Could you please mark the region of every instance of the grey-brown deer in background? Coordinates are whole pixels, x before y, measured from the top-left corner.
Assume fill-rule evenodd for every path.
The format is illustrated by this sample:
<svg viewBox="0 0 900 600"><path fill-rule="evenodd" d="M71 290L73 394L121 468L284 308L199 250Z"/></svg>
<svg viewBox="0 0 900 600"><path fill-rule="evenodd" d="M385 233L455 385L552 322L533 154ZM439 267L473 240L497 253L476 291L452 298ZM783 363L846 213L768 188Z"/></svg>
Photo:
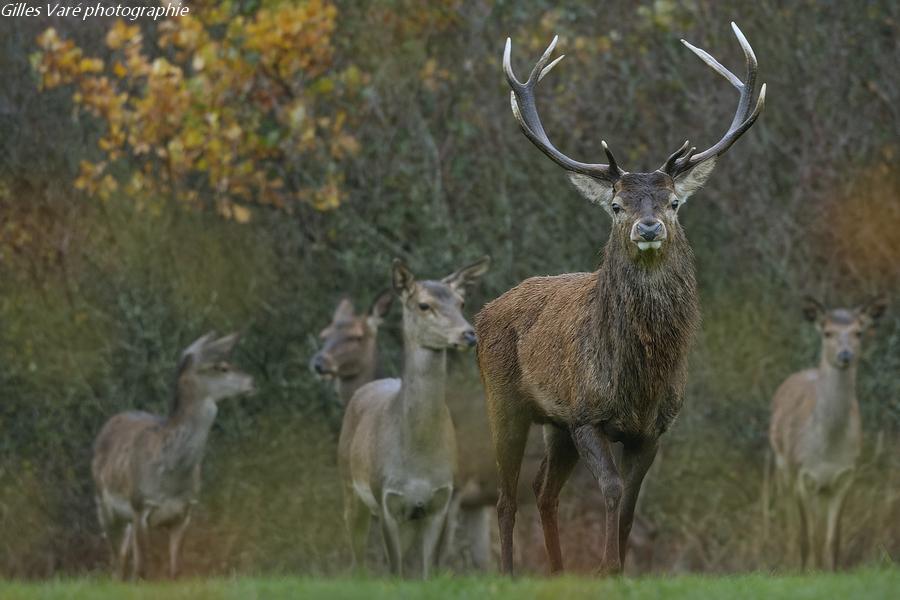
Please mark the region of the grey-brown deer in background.
<svg viewBox="0 0 900 600"><path fill-rule="evenodd" d="M480 572L492 569L491 549L490 516L497 502L497 483L496 470L490 446L490 433L484 417L484 394L471 395L459 392L447 394L446 401L453 419L460 459L458 470L458 489L455 493L459 511L457 516L455 541L462 543L447 550L465 555L465 560L459 559ZM310 360L311 369L317 376L334 382L335 391L344 407L357 389L375 378L377 371L377 334L393 300L394 291L388 290L377 297L366 313L356 313L350 298L343 298L336 307L330 324L320 332L321 348ZM523 470L531 475L536 471L541 455L528 453ZM538 435L529 445L538 448ZM527 500L524 490L520 497Z"/></svg>
<svg viewBox="0 0 900 600"><path fill-rule="evenodd" d="M387 290L378 295L367 312L357 314L349 297L342 299L336 308L331 323L319 333L322 344L320 350L311 358L310 365L313 372L319 377L332 380L341 405L345 407L356 390L375 379L378 367L377 346L377 333L393 302L394 294L392 290Z"/></svg>
<svg viewBox="0 0 900 600"><path fill-rule="evenodd" d="M885 311L887 299L879 297L864 305L853 309L826 310L817 300L807 298L804 310L805 317L815 324L821 336L821 355L818 367L794 373L781 384L773 397L770 430L770 443L774 454L779 488L799 510L798 538L802 566L835 570L838 563L840 520L845 498L851 487L861 448L862 435L856 389L856 376L863 334L872 327Z"/></svg>
<svg viewBox="0 0 900 600"><path fill-rule="evenodd" d="M416 546L423 578L439 563L442 540L447 533L448 515L456 477L457 453L454 427L445 399L447 349L465 349L476 344L475 332L462 314L465 286L488 270L489 259L485 258L438 281L430 280L418 281L400 261L395 260L392 271L393 288L403 304L404 362L402 379L383 379L374 381L357 390L347 407L340 436L338 460L343 484L345 517L355 564L362 564L371 515L378 515L391 568L396 575L403 574L405 553Z"/></svg>
<svg viewBox="0 0 900 600"><path fill-rule="evenodd" d="M169 413L164 417L137 411L120 413L107 421L95 440L92 467L99 521L120 576L125 578L130 555L133 577L145 576L149 528L158 527L167 529L169 534L169 575L174 578L178 573L180 548L199 492L201 463L209 432L217 413L217 401L254 390L252 377L234 367L228 360L238 336L234 334L219 338L209 332L191 344L183 353L178 367L175 388Z"/></svg>
<svg viewBox="0 0 900 600"><path fill-rule="evenodd" d="M485 306L477 316L478 360L485 388L500 480L498 507L502 571L512 573L517 482L528 430L532 422L544 424L546 453L534 485L551 571L563 569L557 522L559 494L580 456L600 485L606 503L605 542L601 571L620 573L641 483L657 452L659 440L681 409L689 342L700 320L692 252L678 219L679 208L709 177L718 158L754 123L764 104L765 84L754 106L757 65L752 49L736 25L731 24L747 60L746 82L740 80L703 50L684 44L740 91L740 97L734 118L724 137L700 154L686 143L652 173L629 173L620 168L604 142L608 164L587 164L573 160L553 146L543 128L535 102L534 87L562 57L549 62L556 43L555 38L523 84L513 74L510 57L511 42L507 40L503 63L511 94L512 111L526 137L563 169L582 194L608 211L613 223L601 266L596 272L530 278ZM613 460L613 443L623 444L621 461Z"/></svg>

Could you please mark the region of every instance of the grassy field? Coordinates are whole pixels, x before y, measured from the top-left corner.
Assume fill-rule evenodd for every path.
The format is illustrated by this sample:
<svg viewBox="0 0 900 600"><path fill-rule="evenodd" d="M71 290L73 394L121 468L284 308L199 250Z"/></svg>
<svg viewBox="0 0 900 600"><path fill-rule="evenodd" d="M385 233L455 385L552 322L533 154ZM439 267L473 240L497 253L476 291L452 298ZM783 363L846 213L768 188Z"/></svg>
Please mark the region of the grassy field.
<svg viewBox="0 0 900 600"><path fill-rule="evenodd" d="M850 573L801 576L772 576L761 574L730 576L690 576L604 580L570 577L549 579L459 578L444 577L425 582L370 579L252 578L189 580L175 583L156 582L131 585L100 579L67 579L38 583L0 583L0 598L7 600L26 600L58 598L73 599L229 599L240 600L288 598L359 598L367 600L394 600L398 598L434 599L491 598L542 599L571 598L640 599L661 598L672 599L725 598L732 600L763 598L767 600L778 598L797 600L817 598L887 599L900 597L900 569L867 569Z"/></svg>

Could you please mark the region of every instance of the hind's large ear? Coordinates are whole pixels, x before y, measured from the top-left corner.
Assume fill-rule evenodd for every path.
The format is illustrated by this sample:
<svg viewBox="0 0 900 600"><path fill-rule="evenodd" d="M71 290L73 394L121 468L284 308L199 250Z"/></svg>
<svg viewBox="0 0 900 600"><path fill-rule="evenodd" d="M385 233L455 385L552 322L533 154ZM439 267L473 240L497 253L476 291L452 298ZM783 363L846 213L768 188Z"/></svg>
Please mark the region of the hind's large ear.
<svg viewBox="0 0 900 600"><path fill-rule="evenodd" d="M383 290L376 298L368 311L367 322L370 328L374 329L381 325L385 317L389 311L394 299L394 293L390 290Z"/></svg>
<svg viewBox="0 0 900 600"><path fill-rule="evenodd" d="M215 331L210 331L193 341L182 353L182 357L192 356L196 359L202 352L204 348L216 335Z"/></svg>
<svg viewBox="0 0 900 600"><path fill-rule="evenodd" d="M392 267L392 286L396 294L402 297L409 295L415 290L415 277L412 272L408 269L401 259L395 257Z"/></svg>
<svg viewBox="0 0 900 600"><path fill-rule="evenodd" d="M809 321L818 324L821 322L825 314L825 307L817 300L809 295L803 298L803 313L805 318Z"/></svg>
<svg viewBox="0 0 900 600"><path fill-rule="evenodd" d="M346 321L352 319L355 315L355 311L352 302L349 298L342 298L338 304L333 315L332 320L334 322Z"/></svg>
<svg viewBox="0 0 900 600"><path fill-rule="evenodd" d="M228 357L232 352L240 337L240 332L235 332L207 343L203 349L203 356L205 361L213 361L222 360Z"/></svg>
<svg viewBox="0 0 900 600"><path fill-rule="evenodd" d="M883 316L887 308L888 302L887 297L882 294L875 297L865 304L855 309L857 313L867 328L874 326L879 319Z"/></svg>
<svg viewBox="0 0 900 600"><path fill-rule="evenodd" d="M466 286L485 274L489 268L491 260L489 256L485 255L477 261L459 269L441 280L450 286L459 293L464 294Z"/></svg>
<svg viewBox="0 0 900 600"><path fill-rule="evenodd" d="M612 199L614 190L612 182L604 179L600 179L579 173L569 172L567 174L570 181L583 196L591 202L600 205L609 211L610 203Z"/></svg>

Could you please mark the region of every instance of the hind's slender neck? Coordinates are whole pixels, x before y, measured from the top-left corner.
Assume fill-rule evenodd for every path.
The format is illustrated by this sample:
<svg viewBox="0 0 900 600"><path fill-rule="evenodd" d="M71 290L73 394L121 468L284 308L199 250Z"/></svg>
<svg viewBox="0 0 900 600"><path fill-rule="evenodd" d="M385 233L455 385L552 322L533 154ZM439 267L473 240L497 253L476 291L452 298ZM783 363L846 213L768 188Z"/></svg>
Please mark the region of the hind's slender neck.
<svg viewBox="0 0 900 600"><path fill-rule="evenodd" d="M360 370L353 376L335 379L335 387L343 406L347 405L357 390L364 385L374 380L378 371L377 334L367 337L364 343L363 355L360 361Z"/></svg>
<svg viewBox="0 0 900 600"><path fill-rule="evenodd" d="M446 350L434 350L423 347L405 336L404 351L404 368L401 387L402 421L405 434L404 441L414 447L430 444L434 442L434 436L439 430L448 413L445 402L446 389L447 359Z"/></svg>
<svg viewBox="0 0 900 600"><path fill-rule="evenodd" d="M178 383L174 409L165 423L166 441L163 450L167 456L165 463L172 468L192 469L202 458L209 433L217 414L217 405L213 399L199 394L190 379L182 377Z"/></svg>
<svg viewBox="0 0 900 600"><path fill-rule="evenodd" d="M813 418L826 434L836 434L846 429L848 425L848 416L859 409L856 394L856 376L857 368L855 364L842 369L837 368L827 361L823 354L818 370L818 377L816 381L817 400Z"/></svg>

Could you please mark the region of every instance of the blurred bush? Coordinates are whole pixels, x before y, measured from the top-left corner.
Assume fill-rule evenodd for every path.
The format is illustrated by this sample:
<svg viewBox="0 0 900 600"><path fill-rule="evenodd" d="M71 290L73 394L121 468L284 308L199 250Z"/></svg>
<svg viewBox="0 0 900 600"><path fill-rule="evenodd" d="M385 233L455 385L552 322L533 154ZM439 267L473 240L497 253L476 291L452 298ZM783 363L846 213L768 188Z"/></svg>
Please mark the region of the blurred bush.
<svg viewBox="0 0 900 600"><path fill-rule="evenodd" d="M740 71L740 51L727 24L734 18L754 45L769 92L765 113L681 214L696 255L705 318L693 352L687 404L648 480L640 511L659 529L657 563L663 569L731 570L790 566L783 532L762 540L760 502L770 395L787 374L816 362L817 336L800 318L798 298L811 292L831 304L854 304L879 290L891 294L893 304L863 359L858 388L867 439L866 463L846 516L845 562L874 561L900 553L897 468L900 425L900 269L900 219L898 154L897 3L687 1L530 3L484 0L310 2L192 2L191 18L154 25L61 19L0 20L0 215L0 574L26 577L105 568L106 555L95 520L89 471L91 440L105 419L125 408L165 411L176 358L184 345L208 328L245 330L237 359L258 378L260 394L223 406L209 444L199 515L187 539L186 562L191 573L272 572L339 573L347 561L333 453L340 416L329 387L312 379L305 365L338 297L347 292L363 305L385 286L391 257L403 256L419 273L438 275L487 252L495 265L469 303L474 309L528 276L594 268L608 228L606 217L571 190L562 174L524 139L513 121L500 65L503 40L512 36L516 68L523 73L556 33L566 58L541 88L545 126L560 148L583 160L598 160L602 136L629 170L653 169L688 136L699 147L718 139L734 112L734 91L676 42L683 36ZM566 556L576 569L594 566L600 545L594 485L575 482L566 492L562 514ZM399 372L400 329L395 313L381 335L388 373ZM479 399L470 357L455 362L459 387ZM522 557L533 568L543 568L541 551Z"/></svg>

